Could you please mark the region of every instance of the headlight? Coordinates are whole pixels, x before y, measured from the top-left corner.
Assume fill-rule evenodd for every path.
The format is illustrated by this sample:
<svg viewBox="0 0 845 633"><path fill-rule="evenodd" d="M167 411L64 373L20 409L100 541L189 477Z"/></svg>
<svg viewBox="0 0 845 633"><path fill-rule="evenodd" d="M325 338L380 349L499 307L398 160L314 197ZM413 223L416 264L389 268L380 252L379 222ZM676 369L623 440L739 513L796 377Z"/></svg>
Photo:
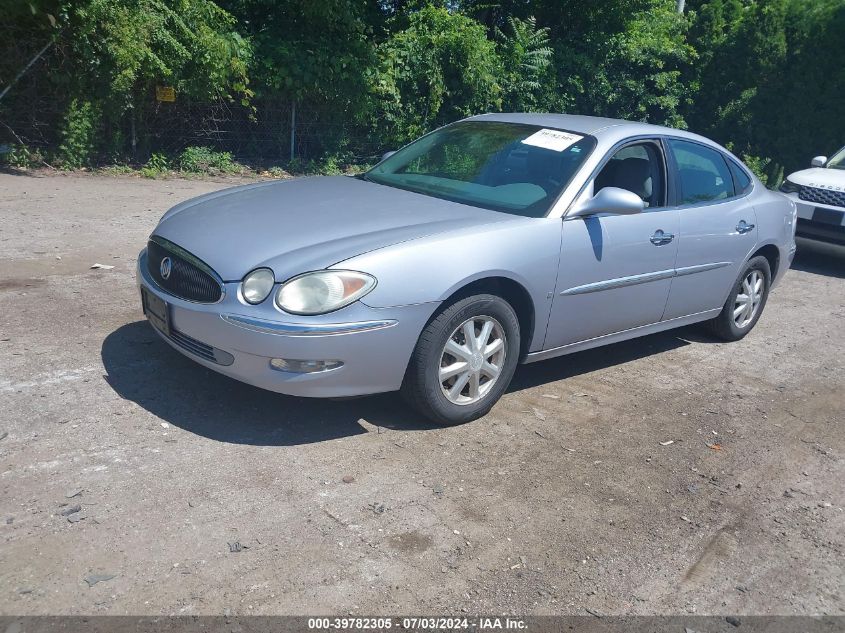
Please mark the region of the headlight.
<svg viewBox="0 0 845 633"><path fill-rule="evenodd" d="M263 302L272 291L275 281L274 275L273 271L267 268L258 268L247 274L243 279L241 286L241 294L246 302L254 305Z"/></svg>
<svg viewBox="0 0 845 633"><path fill-rule="evenodd" d="M799 191L801 187L787 179L784 179L779 189L782 193L795 193Z"/></svg>
<svg viewBox="0 0 845 633"><path fill-rule="evenodd" d="M276 302L279 308L292 314L311 315L327 313L341 308L361 298L375 287L376 279L368 274L352 271L341 271L328 270L308 273L294 278L282 285L276 296Z"/></svg>

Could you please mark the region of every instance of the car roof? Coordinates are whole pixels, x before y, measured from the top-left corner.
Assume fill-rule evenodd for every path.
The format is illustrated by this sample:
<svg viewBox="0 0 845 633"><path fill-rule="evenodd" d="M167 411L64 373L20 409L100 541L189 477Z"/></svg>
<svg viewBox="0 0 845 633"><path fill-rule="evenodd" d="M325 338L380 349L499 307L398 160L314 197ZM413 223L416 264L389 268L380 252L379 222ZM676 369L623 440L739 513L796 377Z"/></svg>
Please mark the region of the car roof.
<svg viewBox="0 0 845 633"><path fill-rule="evenodd" d="M711 140L686 131L647 123L600 117L582 115L547 113L489 113L471 117L465 120L480 120L519 123L561 129L582 134L597 136L610 136L614 138L620 138L639 135L669 135L687 138L712 145L717 145Z"/></svg>

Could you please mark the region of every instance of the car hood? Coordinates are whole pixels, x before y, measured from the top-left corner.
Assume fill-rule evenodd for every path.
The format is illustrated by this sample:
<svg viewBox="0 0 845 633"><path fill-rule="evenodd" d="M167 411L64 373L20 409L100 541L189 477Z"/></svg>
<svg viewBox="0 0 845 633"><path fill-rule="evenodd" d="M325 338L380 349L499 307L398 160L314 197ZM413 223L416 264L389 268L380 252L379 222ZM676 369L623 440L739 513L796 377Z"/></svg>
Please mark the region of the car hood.
<svg viewBox="0 0 845 633"><path fill-rule="evenodd" d="M826 168L812 168L792 173L788 176L788 180L799 185L833 189L834 190L845 191L845 170Z"/></svg>
<svg viewBox="0 0 845 633"><path fill-rule="evenodd" d="M325 268L345 259L396 243L473 225L516 220L517 216L482 209L393 188L346 176L334 176L259 183L220 191L181 203L166 213L153 233L174 242L208 264L226 281L237 281L253 268L267 266L273 270L278 282L303 272Z"/></svg>

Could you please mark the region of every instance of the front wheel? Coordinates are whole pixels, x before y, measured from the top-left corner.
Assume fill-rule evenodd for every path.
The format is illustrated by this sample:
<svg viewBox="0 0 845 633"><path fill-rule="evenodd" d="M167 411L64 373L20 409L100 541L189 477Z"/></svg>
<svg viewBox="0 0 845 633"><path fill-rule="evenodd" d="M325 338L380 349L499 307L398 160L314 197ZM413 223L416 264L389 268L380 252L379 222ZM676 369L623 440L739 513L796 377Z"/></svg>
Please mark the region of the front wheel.
<svg viewBox="0 0 845 633"><path fill-rule="evenodd" d="M442 424L459 424L479 418L486 414L504 393L516 369L520 347L520 331L518 319L512 307L499 296L482 294L461 299L446 308L426 326L419 338L403 382L402 392L407 401L425 417Z"/></svg>
<svg viewBox="0 0 845 633"><path fill-rule="evenodd" d="M709 323L711 331L720 338L727 341L738 341L748 334L758 321L766 304L771 284L771 271L767 258L760 256L753 258L747 263L733 288L720 314Z"/></svg>

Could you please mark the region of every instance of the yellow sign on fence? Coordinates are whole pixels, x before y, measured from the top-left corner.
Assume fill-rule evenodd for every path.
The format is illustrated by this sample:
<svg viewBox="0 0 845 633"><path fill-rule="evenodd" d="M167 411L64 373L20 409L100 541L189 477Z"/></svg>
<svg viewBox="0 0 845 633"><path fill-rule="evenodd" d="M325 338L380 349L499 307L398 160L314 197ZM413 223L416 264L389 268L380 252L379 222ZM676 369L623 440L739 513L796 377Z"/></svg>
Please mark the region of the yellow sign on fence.
<svg viewBox="0 0 845 633"><path fill-rule="evenodd" d="M162 102L175 102L175 88L168 86L156 86L156 97L157 101Z"/></svg>

